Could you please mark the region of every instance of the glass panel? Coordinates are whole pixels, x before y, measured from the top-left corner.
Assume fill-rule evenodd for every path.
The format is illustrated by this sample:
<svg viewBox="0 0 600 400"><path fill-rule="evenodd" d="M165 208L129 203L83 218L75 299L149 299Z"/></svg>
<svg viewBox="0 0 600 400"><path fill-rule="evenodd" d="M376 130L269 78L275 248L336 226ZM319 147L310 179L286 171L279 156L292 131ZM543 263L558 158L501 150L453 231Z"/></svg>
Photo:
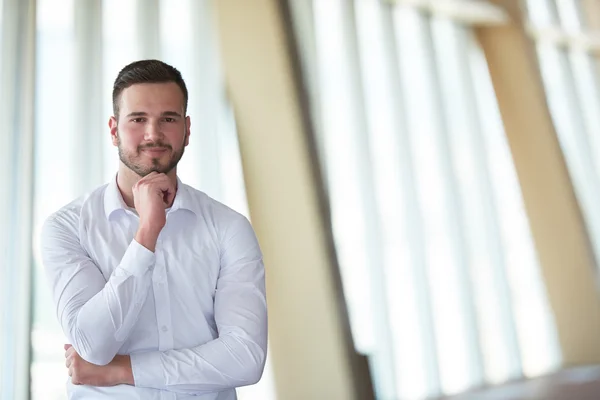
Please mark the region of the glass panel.
<svg viewBox="0 0 600 400"><path fill-rule="evenodd" d="M0 211L0 255L7 263L8 259L8 246L13 246L13 241L10 237L8 230L9 222L9 213L8 211L9 199L4 197L0 202L0 206L4 212ZM8 283L3 269L0 268L0 299L0 350L4 347L4 339L8 336L7 332L14 330L14 328L5 323L5 314L4 310L7 304L9 304L8 291L5 287ZM9 385L2 383L8 380L6 370L12 369L12 362L7 354L0 354L0 398L3 396L8 396ZM4 67L2 63L4 51L3 38L3 27L4 1L0 0L0 74ZM11 162L7 159L2 159L0 163L1 170L0 175L3 181L9 179L8 171L10 170ZM10 139L8 136L0 136L0 146L9 147ZM3 80L0 76L0 93L3 93Z"/></svg>
<svg viewBox="0 0 600 400"><path fill-rule="evenodd" d="M4 0L0 0L0 65L2 65L2 58L3 50L2 52L3 28L3 23L4 9L5 5L4 4Z"/></svg>
<svg viewBox="0 0 600 400"><path fill-rule="evenodd" d="M594 203L600 194L599 166L595 155L600 147L595 133L600 126L600 120L597 115L599 100L598 84L593 62L589 56L578 50L565 51L542 37L537 44L537 53L552 117L578 199L581 206L596 254L600 256L600 211ZM538 375L559 366L560 358L555 331L544 330L552 334L545 334L539 327L552 325L551 316L546 302L542 301L541 296L534 297L530 296L531 284L539 280L536 273L530 270L527 274L522 271L518 272L520 278L517 282L517 271L512 272L515 287L524 370L527 375ZM528 4L531 17L535 20L536 16L544 14L547 24L560 24L567 34L576 34L582 30L582 24L579 6L574 0L529 0ZM548 347L554 351L548 352Z"/></svg>
<svg viewBox="0 0 600 400"><path fill-rule="evenodd" d="M332 221L337 254L342 274L342 278L355 345L358 351L368 355L372 351L374 344L374 329L371 299L369 258L365 244L369 241L365 234L367 224L364 218L364 210L359 179L360 173L356 138L360 123L355 120L359 110L356 102L357 98L354 92L357 81L350 68L339 68L340 60L347 60L351 59L348 37L348 19L347 8L342 0L316 0L314 4L315 34L317 38L316 48L319 71L319 88L322 98L323 151L327 165Z"/></svg>
<svg viewBox="0 0 600 400"><path fill-rule="evenodd" d="M69 114L70 105L74 96L74 22L73 18L74 0L38 0L37 17L36 117L35 148L34 247L34 274L32 344L31 388L32 400L57 400L66 398L66 370L64 366L64 351L63 346L66 341L56 318L55 312L38 251L38 242L41 225L47 216L75 198L72 175L75 149L73 148L74 120Z"/></svg>
<svg viewBox="0 0 600 400"><path fill-rule="evenodd" d="M538 27L546 27L555 23L555 12L554 5L552 0L526 0L527 9L530 22L534 25Z"/></svg>
<svg viewBox="0 0 600 400"><path fill-rule="evenodd" d="M498 227L500 231L504 262L510 290L510 302L516 328L521 369L525 375L532 376L552 371L560 365L560 348L558 342L556 328L546 294L521 192L519 182L503 128L502 121L494 96L494 91L485 58L477 44L472 42L470 60L477 106L480 111L482 132L487 162L497 215ZM508 363L503 369L502 355L496 354L500 358L490 379L494 381L515 374L517 368L509 358L504 361ZM503 331L492 328L491 339ZM492 356L497 349L495 348L488 353Z"/></svg>
<svg viewBox="0 0 600 400"><path fill-rule="evenodd" d="M478 109L473 84L474 77L485 78L484 74L469 67L486 68L485 64L469 65L469 55L480 50L473 43L470 30L447 20L435 19L432 25L436 45L437 65L443 90L444 109L449 132L449 147L456 173L456 185L460 194L461 212L461 226L468 248L469 275L466 279L474 282L471 298L476 306L477 326L472 327L480 342L481 350L475 349L483 360L474 359L472 363L473 385L482 384L484 377L490 382L501 382L520 375L519 355L509 290L505 269L503 249L498 225L497 207L502 206L494 200L487 162L489 150L485 147L480 120L489 118L488 113L477 113L485 110ZM494 105L494 92L485 94L492 97L484 100ZM477 346L476 340L471 345ZM481 371L485 365L485 372Z"/></svg>
<svg viewBox="0 0 600 400"><path fill-rule="evenodd" d="M225 99L223 99L219 112L219 118L217 122L217 126L220 154L219 158L222 183L224 182L221 193L223 202L233 209L250 219L248 204L244 179L242 162L237 132L233 111L229 104L225 104Z"/></svg>
<svg viewBox="0 0 600 400"><path fill-rule="evenodd" d="M574 0L555 0L556 6L561 23L562 28L571 33L576 33L582 31L582 23L578 7Z"/></svg>
<svg viewBox="0 0 600 400"><path fill-rule="evenodd" d="M441 387L445 393L453 393L466 389L471 384L473 369L472 362L474 349L469 340L472 336L471 312L465 301L465 282L463 278L464 259L463 246L457 233L454 219L458 212L454 191L451 185L453 177L444 135L443 117L440 110L439 95L427 19L415 10L399 6L395 12L395 23L402 77L407 109L407 120L415 166L417 192L422 214L426 251L426 265L434 318Z"/></svg>
<svg viewBox="0 0 600 400"><path fill-rule="evenodd" d="M384 291L383 295L373 297L373 307L379 316L374 318L376 339L369 355L372 376L377 396L382 399L407 398L416 393L423 392L436 368L432 352L427 350L433 347L431 331L431 311L427 300L421 302L419 297L427 298L428 291L421 274L413 268L422 250L422 237L419 230L411 230L410 204L416 203L414 196L408 199L413 180L413 174L410 155L406 153L407 139L401 114L402 104L398 92L397 65L394 56L393 28L388 7L375 0L356 0L355 11L360 66L368 132L369 154L372 163L373 183L376 201L374 205L380 228L381 241L381 266L370 264L371 279L379 282L380 290L374 286L373 293Z"/></svg>

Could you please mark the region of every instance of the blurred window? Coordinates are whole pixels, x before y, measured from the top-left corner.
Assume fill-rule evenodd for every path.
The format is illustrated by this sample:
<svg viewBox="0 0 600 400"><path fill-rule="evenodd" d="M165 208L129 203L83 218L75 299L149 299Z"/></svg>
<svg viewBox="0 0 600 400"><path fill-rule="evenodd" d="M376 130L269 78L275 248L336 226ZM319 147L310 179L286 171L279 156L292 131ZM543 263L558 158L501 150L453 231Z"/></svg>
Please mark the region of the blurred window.
<svg viewBox="0 0 600 400"><path fill-rule="evenodd" d="M539 63L553 120L575 190L597 259L600 257L600 208L597 203L600 193L600 85L598 73L600 66L596 57L589 52L588 43L597 42L597 38L587 31L581 1L577 0L527 0L531 31L536 42Z"/></svg>
<svg viewBox="0 0 600 400"><path fill-rule="evenodd" d="M518 182L485 59L469 24L502 22L502 12L484 2L448 2L356 0L315 0L308 2L291 1L305 78L309 86L315 129L329 196L335 242L356 350L368 356L377 396L383 399L413 399L461 392L476 386L545 373L561 364L555 327L546 296Z"/></svg>

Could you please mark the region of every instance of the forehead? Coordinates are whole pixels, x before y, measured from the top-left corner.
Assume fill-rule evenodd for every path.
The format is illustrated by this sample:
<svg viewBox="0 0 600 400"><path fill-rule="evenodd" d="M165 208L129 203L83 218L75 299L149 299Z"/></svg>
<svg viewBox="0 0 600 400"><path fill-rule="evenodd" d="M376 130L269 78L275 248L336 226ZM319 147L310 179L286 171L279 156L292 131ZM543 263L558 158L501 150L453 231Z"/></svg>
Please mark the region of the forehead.
<svg viewBox="0 0 600 400"><path fill-rule="evenodd" d="M120 97L120 105L121 111L143 111L151 111L155 110L160 112L167 108L174 109L182 109L184 106L184 99L182 91L176 83L171 82L165 83L149 83L135 84L123 90Z"/></svg>

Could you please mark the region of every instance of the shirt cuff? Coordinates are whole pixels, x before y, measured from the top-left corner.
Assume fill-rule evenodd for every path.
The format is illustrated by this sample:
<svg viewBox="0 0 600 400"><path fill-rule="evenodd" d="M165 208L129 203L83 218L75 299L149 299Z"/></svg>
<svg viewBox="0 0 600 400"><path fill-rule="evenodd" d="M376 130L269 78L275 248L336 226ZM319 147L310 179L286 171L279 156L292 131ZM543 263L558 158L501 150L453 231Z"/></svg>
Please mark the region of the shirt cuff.
<svg viewBox="0 0 600 400"><path fill-rule="evenodd" d="M139 277L143 276L147 271L153 269L156 261L156 254L140 244L134 239L129 246L121 260L120 268L132 275Z"/></svg>
<svg viewBox="0 0 600 400"><path fill-rule="evenodd" d="M161 352L153 351L152 352L138 353L131 354L130 357L135 386L148 388L163 389L166 387L166 380L161 360Z"/></svg>

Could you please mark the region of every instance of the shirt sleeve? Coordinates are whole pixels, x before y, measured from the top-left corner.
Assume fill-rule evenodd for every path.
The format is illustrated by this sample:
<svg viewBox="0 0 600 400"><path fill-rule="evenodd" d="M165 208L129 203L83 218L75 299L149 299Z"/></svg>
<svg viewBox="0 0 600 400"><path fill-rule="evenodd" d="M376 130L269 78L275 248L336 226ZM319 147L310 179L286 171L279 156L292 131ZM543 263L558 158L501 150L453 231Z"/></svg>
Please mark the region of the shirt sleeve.
<svg viewBox="0 0 600 400"><path fill-rule="evenodd" d="M78 215L63 213L50 217L44 224L40 239L42 260L56 307L57 316L64 332L79 355L88 362L99 365L106 365L113 359L133 328L151 285L151 272L155 263L155 254L133 240L130 244L120 262L107 282L100 270L80 244L78 229Z"/></svg>
<svg viewBox="0 0 600 400"><path fill-rule="evenodd" d="M218 331L218 338L202 345L193 348L130 354L135 386L166 390L174 392L198 395L253 384L259 381L263 371L267 352L267 313L264 269L261 251L250 223L244 218L231 228L222 244L221 265L215 296L215 320Z"/></svg>

